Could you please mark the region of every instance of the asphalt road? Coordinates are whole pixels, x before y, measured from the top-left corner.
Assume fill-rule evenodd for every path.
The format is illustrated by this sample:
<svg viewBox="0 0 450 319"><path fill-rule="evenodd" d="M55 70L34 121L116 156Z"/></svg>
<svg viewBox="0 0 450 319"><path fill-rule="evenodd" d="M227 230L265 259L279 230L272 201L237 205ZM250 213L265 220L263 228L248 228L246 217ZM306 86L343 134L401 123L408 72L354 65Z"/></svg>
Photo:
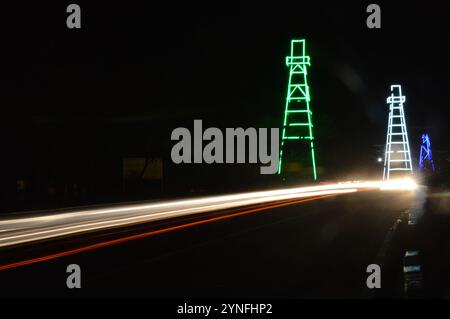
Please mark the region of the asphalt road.
<svg viewBox="0 0 450 319"><path fill-rule="evenodd" d="M349 298L402 297L403 289L401 276L403 245L391 229L400 217L405 222L412 207L417 204L417 195L409 191L372 191L339 195L250 213L151 236L26 266L0 271L1 297L119 297L174 298ZM14 257L22 248L28 255L31 251L35 256L46 255L51 251L102 240L119 234L96 234L77 238L70 238L57 242L14 248ZM66 266L74 263L80 265L82 272L82 289L70 289L66 288ZM367 266L376 263L382 267L382 288L375 291L366 288ZM140 233L156 226L148 225L128 230L129 233ZM4 259L11 255L11 251L2 251ZM211 218L212 212L197 218Z"/></svg>

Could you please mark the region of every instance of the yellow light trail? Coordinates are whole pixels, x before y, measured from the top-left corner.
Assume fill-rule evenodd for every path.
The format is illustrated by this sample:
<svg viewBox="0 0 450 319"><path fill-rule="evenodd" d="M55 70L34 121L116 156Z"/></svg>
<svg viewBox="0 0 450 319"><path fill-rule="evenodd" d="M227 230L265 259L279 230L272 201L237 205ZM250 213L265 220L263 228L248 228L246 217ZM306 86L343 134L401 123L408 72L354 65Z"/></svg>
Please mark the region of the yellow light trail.
<svg viewBox="0 0 450 319"><path fill-rule="evenodd" d="M410 179L400 180L359 182L347 182L334 184L281 189L257 192L242 193L222 196L213 196L183 200L177 200L146 204L123 205L118 207L89 209L75 209L63 213L45 212L29 216L19 216L15 215L3 217L0 221L0 247L4 247L46 239L78 234L106 229L121 227L207 212L223 210L257 204L262 204L285 200L356 192L360 190L414 190L417 186L414 181Z"/></svg>
<svg viewBox="0 0 450 319"><path fill-rule="evenodd" d="M224 215L215 217L210 217L192 222L183 223L179 225L168 227L158 229L133 235L122 237L116 239L104 241L81 247L67 250L42 256L23 260L14 262L8 264L0 265L0 271L12 269L37 263L51 260L68 256L93 250L110 246L116 245L134 240L170 232L187 228L217 221L236 217L281 207L289 205L302 203L332 196L334 195L321 195L323 196L310 197L305 199L301 199L285 202L266 205L262 207L254 208L241 211L228 213Z"/></svg>

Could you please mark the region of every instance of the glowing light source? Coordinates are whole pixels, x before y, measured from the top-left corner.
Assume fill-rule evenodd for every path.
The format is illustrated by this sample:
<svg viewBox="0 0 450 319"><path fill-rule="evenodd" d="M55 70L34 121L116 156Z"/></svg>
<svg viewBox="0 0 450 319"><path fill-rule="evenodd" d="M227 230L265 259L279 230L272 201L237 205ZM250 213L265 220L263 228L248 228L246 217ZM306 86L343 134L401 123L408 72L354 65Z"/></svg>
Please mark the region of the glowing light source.
<svg viewBox="0 0 450 319"><path fill-rule="evenodd" d="M291 49L290 56L286 56L286 64L290 69L287 95L285 107L279 165L278 170L278 174L282 173L283 151L286 142L307 144L310 154L313 178L316 180L317 176L314 149L314 142L312 118L312 112L309 105L310 99L310 92L307 80L307 67L310 66L310 57L306 55L305 40L291 40Z"/></svg>
<svg viewBox="0 0 450 319"><path fill-rule="evenodd" d="M400 85L391 85L391 95L387 98L387 102L389 105L389 115L386 141L385 158L383 175L383 179L388 180L390 179L391 172L406 172L412 174L413 172L411 160L410 150L407 132L403 104L407 98L402 95L402 90Z"/></svg>
<svg viewBox="0 0 450 319"><path fill-rule="evenodd" d="M406 178L402 179L392 180L388 182L380 187L380 190L414 190L418 188L418 186L414 180L410 178Z"/></svg>
<svg viewBox="0 0 450 319"><path fill-rule="evenodd" d="M432 157L431 144L429 135L425 133L426 134L422 134L421 139L420 155L419 160L419 171L424 172L433 172L435 171L434 162Z"/></svg>

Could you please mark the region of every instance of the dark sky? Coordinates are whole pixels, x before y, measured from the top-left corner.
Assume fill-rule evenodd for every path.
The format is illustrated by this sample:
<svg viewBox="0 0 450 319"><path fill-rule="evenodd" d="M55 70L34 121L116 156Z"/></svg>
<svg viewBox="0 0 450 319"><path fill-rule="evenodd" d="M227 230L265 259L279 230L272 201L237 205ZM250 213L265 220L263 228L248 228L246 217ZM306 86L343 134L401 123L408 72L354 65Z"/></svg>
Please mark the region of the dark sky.
<svg viewBox="0 0 450 319"><path fill-rule="evenodd" d="M418 152L418 135L425 130L429 132L435 148L448 149L447 102L450 82L448 1L430 1L424 2L398 1L381 2L382 30L371 30L366 27L366 6L371 2L357 1L297 1L293 4L260 4L248 5L212 2L208 5L171 3L163 6L129 1L118 3L79 2L82 10L82 30L66 29L66 3L45 6L40 4L2 8L2 51L6 54L3 60L1 93L3 152L7 177L13 179L23 175L40 177L76 175L78 171L94 172L99 180L117 168L117 159L128 156L158 156L168 159L171 147L170 132L178 126L192 127L193 119L203 119L205 126L232 127L276 127L281 125L288 73L284 60L288 53L291 38L305 38L312 65L309 77L316 130L317 158L327 177L332 177L373 164L374 144L384 144L388 110L385 101L391 84L402 84L407 100L405 107L414 152ZM258 172L258 166L251 166L251 170Z"/></svg>

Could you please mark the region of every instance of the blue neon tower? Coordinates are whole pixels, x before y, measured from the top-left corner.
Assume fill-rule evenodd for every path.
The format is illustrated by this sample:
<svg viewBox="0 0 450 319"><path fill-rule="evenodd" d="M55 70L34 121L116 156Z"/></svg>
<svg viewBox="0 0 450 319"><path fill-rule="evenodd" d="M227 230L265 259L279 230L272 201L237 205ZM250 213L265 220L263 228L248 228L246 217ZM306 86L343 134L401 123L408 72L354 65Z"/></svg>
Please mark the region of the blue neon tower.
<svg viewBox="0 0 450 319"><path fill-rule="evenodd" d="M419 162L419 171L422 172L434 172L435 170L434 162L432 157L431 144L429 135L425 133L426 134L422 134L421 139L420 153Z"/></svg>

